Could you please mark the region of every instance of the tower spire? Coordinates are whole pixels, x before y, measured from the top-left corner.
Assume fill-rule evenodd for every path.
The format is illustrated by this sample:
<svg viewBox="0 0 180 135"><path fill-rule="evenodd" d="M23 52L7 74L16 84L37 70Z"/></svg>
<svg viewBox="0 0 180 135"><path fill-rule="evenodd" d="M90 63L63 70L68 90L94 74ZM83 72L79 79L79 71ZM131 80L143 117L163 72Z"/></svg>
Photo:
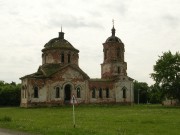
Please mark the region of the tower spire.
<svg viewBox="0 0 180 135"><path fill-rule="evenodd" d="M112 19L113 27L114 29L114 19Z"/></svg>
<svg viewBox="0 0 180 135"><path fill-rule="evenodd" d="M59 32L59 37L60 39L64 39L64 32L62 32L62 24L61 27L61 32Z"/></svg>
<svg viewBox="0 0 180 135"><path fill-rule="evenodd" d="M115 32L114 23L114 19L112 19L113 26L112 31L112 36L115 36Z"/></svg>

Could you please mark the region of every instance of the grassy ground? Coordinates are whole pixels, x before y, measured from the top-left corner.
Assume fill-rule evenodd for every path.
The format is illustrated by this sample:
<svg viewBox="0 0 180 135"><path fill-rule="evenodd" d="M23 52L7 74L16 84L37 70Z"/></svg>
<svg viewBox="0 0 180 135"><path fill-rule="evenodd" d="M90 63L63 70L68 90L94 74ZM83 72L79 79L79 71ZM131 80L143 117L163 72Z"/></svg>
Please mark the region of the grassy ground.
<svg viewBox="0 0 180 135"><path fill-rule="evenodd" d="M76 128L73 128L72 115L72 107L70 106L59 107L47 108L32 108L28 109L20 108L0 108L0 127L23 131L31 133L38 133L44 135L78 135L176 135L180 134L180 108L176 107L164 107L160 105L139 105L131 106L109 105L83 105L75 107L76 119Z"/></svg>

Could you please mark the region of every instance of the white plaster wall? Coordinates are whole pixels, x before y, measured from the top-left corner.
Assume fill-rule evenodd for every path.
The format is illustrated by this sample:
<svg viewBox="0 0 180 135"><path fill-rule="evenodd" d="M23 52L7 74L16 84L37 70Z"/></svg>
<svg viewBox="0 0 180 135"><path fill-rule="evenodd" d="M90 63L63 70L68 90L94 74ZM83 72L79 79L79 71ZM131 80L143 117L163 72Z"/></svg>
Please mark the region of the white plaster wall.
<svg viewBox="0 0 180 135"><path fill-rule="evenodd" d="M115 88L116 102L134 102L134 95L132 81L120 81L115 84ZM126 97L124 100L123 96L123 92L122 88L125 87L127 88L126 93Z"/></svg>
<svg viewBox="0 0 180 135"><path fill-rule="evenodd" d="M51 54L50 53L44 57L46 57L46 63L54 63L54 60Z"/></svg>
<svg viewBox="0 0 180 135"><path fill-rule="evenodd" d="M27 101L28 97L27 99L28 92L27 94L28 90L28 80L26 77L24 80L23 78L21 85L22 85L21 88L21 103L25 103L26 105ZM22 86L26 86L26 90L25 88L23 91ZM26 97L25 95L26 93ZM25 91L26 91L26 92L25 93Z"/></svg>
<svg viewBox="0 0 180 135"><path fill-rule="evenodd" d="M106 73L107 72L111 72L111 64L107 63L107 64L102 65L102 74Z"/></svg>
<svg viewBox="0 0 180 135"><path fill-rule="evenodd" d="M59 76L63 76L61 77L65 80L63 81L58 81L58 79L53 83L49 84L49 95L48 95L50 99L50 102L53 101L57 102L58 101L64 102L65 88L65 86L69 84L70 86L71 84L71 96L74 95L79 103L83 102L87 102L87 97L88 81L81 81L83 80L83 76L78 72L75 70L71 68L69 68L62 74L60 70L60 72L55 74L54 76L55 78L59 78ZM60 89L60 98L56 98L55 95L56 97L56 89L57 85ZM79 86L81 94L80 92L81 97L79 98L77 98L77 89ZM53 82L52 80L51 82Z"/></svg>
<svg viewBox="0 0 180 135"><path fill-rule="evenodd" d="M64 99L64 93L62 87L62 83L61 83L57 81L58 82L55 82L49 86L49 94L48 92L50 99L50 101L54 100L55 101L60 101ZM60 93L59 98L56 98L56 87L59 87L60 89Z"/></svg>
<svg viewBox="0 0 180 135"><path fill-rule="evenodd" d="M29 98L31 102L46 102L47 93L46 95L47 91L46 86L45 86L41 88L38 87L38 98L34 98L34 89L32 85L30 85L29 88L30 97Z"/></svg>
<svg viewBox="0 0 180 135"><path fill-rule="evenodd" d="M89 90L89 102L92 103L104 103L102 102L106 103L115 102L115 94L114 89L109 89L109 98L106 98L106 90L104 89L102 89L102 98L99 98L99 91L100 90L96 89L96 93L95 98L92 98L92 90Z"/></svg>

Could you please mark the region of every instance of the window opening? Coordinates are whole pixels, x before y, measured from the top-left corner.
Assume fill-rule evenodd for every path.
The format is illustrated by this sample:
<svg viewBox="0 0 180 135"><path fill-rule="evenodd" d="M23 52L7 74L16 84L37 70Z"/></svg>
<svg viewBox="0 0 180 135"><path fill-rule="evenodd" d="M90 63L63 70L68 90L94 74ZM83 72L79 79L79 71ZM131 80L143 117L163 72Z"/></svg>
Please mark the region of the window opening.
<svg viewBox="0 0 180 135"><path fill-rule="evenodd" d="M126 98L126 88L123 88L123 98Z"/></svg>
<svg viewBox="0 0 180 135"><path fill-rule="evenodd" d="M38 96L38 87L34 87L34 98L38 98L39 94Z"/></svg>
<svg viewBox="0 0 180 135"><path fill-rule="evenodd" d="M120 74L120 67L118 67L118 74Z"/></svg>
<svg viewBox="0 0 180 135"><path fill-rule="evenodd" d="M77 98L80 98L81 96L81 92L79 86L77 89Z"/></svg>
<svg viewBox="0 0 180 135"><path fill-rule="evenodd" d="M64 53L62 53L61 56L61 62L64 63Z"/></svg>
<svg viewBox="0 0 180 135"><path fill-rule="evenodd" d="M99 92L99 98L102 98L102 89L100 87Z"/></svg>
<svg viewBox="0 0 180 135"><path fill-rule="evenodd" d="M58 87L56 87L56 98L59 98L60 96L60 88Z"/></svg>
<svg viewBox="0 0 180 135"><path fill-rule="evenodd" d="M109 98L109 88L106 88L106 98Z"/></svg>
<svg viewBox="0 0 180 135"><path fill-rule="evenodd" d="M71 61L71 56L72 55L68 54L68 63L72 62Z"/></svg>
<svg viewBox="0 0 180 135"><path fill-rule="evenodd" d="M95 88L93 88L92 93L92 98L95 98L96 97L96 93Z"/></svg>

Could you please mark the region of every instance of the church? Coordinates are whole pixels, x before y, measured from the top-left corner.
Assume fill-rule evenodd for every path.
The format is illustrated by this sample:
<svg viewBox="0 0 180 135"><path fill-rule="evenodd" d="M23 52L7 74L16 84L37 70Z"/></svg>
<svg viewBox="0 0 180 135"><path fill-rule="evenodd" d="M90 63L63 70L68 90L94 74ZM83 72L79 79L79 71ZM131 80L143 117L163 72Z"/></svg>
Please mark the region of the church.
<svg viewBox="0 0 180 135"><path fill-rule="evenodd" d="M79 50L74 47L71 43L64 38L64 32L59 32L59 36L50 40L50 41L45 44L42 50L42 65L38 68L36 72L25 76L20 78L22 86L21 87L21 102L20 106L23 107L48 106L56 106L69 104L73 95L75 97L78 104L88 104L93 103L106 104L111 103L130 104L134 102L134 98L133 79L127 76L127 64L124 60L125 47L123 42L115 34L116 31L113 24L112 35L106 39L106 40L103 44L103 61L101 65L101 78L94 79L89 77L79 66Z"/></svg>

